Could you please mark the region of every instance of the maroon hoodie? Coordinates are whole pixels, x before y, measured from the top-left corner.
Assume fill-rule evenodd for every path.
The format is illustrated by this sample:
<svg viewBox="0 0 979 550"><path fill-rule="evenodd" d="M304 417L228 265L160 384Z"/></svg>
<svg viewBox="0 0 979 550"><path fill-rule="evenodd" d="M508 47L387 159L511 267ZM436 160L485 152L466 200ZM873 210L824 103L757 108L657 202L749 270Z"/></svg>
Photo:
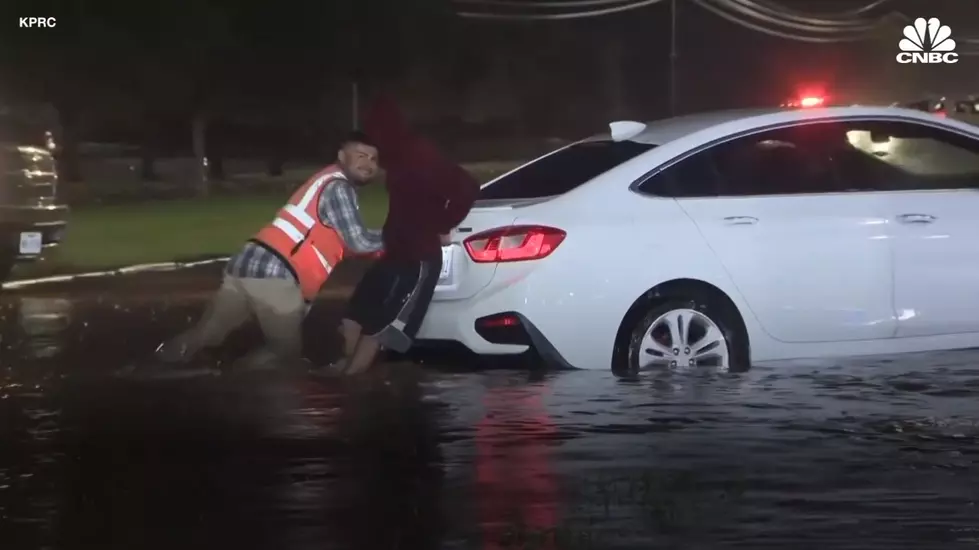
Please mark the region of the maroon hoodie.
<svg viewBox="0 0 979 550"><path fill-rule="evenodd" d="M440 235L447 233L463 221L475 201L480 186L470 174L458 165L446 159L432 143L411 131L393 99L383 97L376 100L369 106L364 118L364 130L378 146L381 163L386 170L386 184L389 197L389 210L383 230L383 237L386 257L396 261L438 260L441 256Z"/></svg>

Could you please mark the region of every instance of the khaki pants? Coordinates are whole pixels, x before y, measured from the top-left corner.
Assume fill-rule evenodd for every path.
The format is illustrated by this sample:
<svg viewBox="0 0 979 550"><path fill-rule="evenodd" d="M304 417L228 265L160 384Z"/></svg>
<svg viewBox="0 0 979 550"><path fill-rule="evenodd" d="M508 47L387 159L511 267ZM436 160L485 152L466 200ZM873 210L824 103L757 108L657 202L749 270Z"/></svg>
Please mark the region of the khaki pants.
<svg viewBox="0 0 979 550"><path fill-rule="evenodd" d="M186 361L203 349L220 345L230 333L252 318L257 320L265 338L265 348L246 357L247 363L276 359L283 361L299 360L302 355L302 325L309 308L305 302L296 283L288 279L239 278L226 275L221 286L212 299L204 314L196 325L164 345L160 354L163 359Z"/></svg>

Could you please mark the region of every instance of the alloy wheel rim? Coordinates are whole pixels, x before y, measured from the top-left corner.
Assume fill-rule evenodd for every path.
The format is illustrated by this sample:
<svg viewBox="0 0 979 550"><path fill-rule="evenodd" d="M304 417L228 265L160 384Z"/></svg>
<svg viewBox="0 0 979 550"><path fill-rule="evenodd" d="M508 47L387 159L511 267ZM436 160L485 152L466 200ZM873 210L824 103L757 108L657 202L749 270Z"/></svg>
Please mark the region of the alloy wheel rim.
<svg viewBox="0 0 979 550"><path fill-rule="evenodd" d="M664 367L675 370L683 370L695 368L711 368L725 373L731 368L727 342L723 332L717 324L706 315L694 309L675 309L664 313L655 319L641 341L638 365L640 370L658 367Z"/></svg>

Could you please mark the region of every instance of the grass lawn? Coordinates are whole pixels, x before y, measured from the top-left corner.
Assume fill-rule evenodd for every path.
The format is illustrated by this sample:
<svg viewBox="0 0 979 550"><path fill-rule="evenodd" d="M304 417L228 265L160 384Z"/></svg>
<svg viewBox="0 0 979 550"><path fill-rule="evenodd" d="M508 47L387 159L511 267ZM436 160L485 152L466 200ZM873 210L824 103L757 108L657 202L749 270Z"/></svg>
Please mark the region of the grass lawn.
<svg viewBox="0 0 979 550"><path fill-rule="evenodd" d="M110 205L77 207L72 210L66 240L46 261L39 264L22 266L14 272L14 279L50 274L89 271L145 263L201 259L210 256L232 254L250 237L272 218L288 197L288 191L274 192L264 191L238 195L226 195L205 199L177 199ZM379 183L363 189L360 200L361 211L367 226L380 228L386 216L387 200L383 185ZM488 163L469 168L483 182L511 168L513 163Z"/></svg>
<svg viewBox="0 0 979 550"><path fill-rule="evenodd" d="M54 263L85 270L103 267L175 260L199 259L204 256L232 254L251 236L272 219L289 194L262 193L237 196L225 196L206 199L179 199L120 205L85 207L73 211L66 240L52 258ZM379 227L384 220L388 203L382 186L363 193L360 203L365 223L372 227Z"/></svg>

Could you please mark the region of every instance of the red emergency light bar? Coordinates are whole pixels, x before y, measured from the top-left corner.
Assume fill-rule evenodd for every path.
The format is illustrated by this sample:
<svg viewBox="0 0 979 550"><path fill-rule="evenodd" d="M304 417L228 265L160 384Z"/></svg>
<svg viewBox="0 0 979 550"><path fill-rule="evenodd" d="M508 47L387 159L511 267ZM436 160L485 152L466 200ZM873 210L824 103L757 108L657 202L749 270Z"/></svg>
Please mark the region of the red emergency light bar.
<svg viewBox="0 0 979 550"><path fill-rule="evenodd" d="M813 96L808 96L800 99L799 105L804 108L809 108L821 106L823 105L825 100L823 97Z"/></svg>
<svg viewBox="0 0 979 550"><path fill-rule="evenodd" d="M805 96L798 99L791 100L782 104L782 107L793 108L812 108L824 106L826 98L822 96Z"/></svg>

